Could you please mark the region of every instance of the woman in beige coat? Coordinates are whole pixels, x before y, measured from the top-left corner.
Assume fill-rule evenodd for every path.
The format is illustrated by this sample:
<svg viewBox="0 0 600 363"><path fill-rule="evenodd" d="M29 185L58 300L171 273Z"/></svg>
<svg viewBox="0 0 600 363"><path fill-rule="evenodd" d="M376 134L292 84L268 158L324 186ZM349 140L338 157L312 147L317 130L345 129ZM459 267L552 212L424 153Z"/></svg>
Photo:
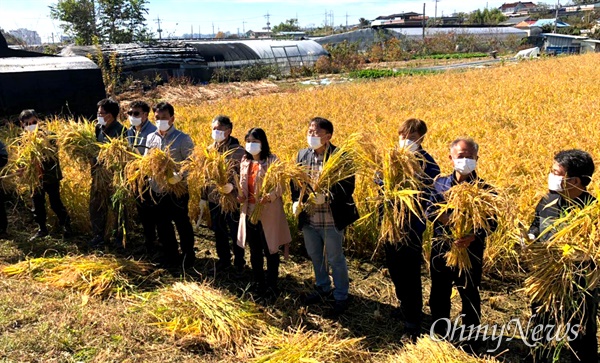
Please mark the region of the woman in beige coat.
<svg viewBox="0 0 600 363"><path fill-rule="evenodd" d="M245 137L245 146L246 154L242 159L240 166L240 182L238 200L241 204L240 217L238 229L238 245L244 248L247 242L250 247L250 258L254 280L259 293L266 293L276 295L278 291L277 282L279 263L279 247L286 244L286 250L291 240L291 235L284 211L281 190L273 190L259 200L255 200L255 192L260 189L261 182L268 168L277 158L270 150L265 131L259 128L252 128ZM264 206L257 224L250 223L249 217L258 202ZM263 268L265 256L267 261L266 277Z"/></svg>

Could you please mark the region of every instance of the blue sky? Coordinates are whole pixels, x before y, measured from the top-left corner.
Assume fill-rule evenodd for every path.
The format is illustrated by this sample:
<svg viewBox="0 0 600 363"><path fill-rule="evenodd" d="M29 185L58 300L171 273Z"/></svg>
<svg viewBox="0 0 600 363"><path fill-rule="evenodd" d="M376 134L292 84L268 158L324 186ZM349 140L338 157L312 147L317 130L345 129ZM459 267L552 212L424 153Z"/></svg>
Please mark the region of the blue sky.
<svg viewBox="0 0 600 363"><path fill-rule="evenodd" d="M156 19L160 17L164 37L171 34L180 35L193 31L198 34L198 27L203 34L210 34L219 30L234 33L251 30L259 30L266 26L266 13L270 14L271 27L288 19L298 17L301 26L322 26L325 21L325 13L332 14L334 25L346 25L346 15L348 15L348 24L356 24L361 17L372 19L380 15L412 11L421 12L425 1L427 16L434 16L435 0L418 1L412 0L388 1L327 0L291 0L283 1L261 0L208 1L198 0L150 0L149 4L148 25L155 32L157 28ZM25 28L38 31L44 42L49 40L51 33L62 33L60 22L50 19L48 6L57 2L57 0L0 0L0 27L6 30ZM491 8L500 6L504 1L454 0L439 0L437 4L437 16L447 15L456 11L470 11L487 6ZM331 22L331 14L326 21Z"/></svg>

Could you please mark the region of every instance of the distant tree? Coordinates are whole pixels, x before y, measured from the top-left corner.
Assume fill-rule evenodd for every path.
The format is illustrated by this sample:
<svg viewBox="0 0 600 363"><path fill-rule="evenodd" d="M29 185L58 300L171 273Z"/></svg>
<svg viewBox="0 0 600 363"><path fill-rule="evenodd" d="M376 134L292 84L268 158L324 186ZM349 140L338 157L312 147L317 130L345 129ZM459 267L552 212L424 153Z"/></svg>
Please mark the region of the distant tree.
<svg viewBox="0 0 600 363"><path fill-rule="evenodd" d="M506 20L507 18L499 9L495 8L490 10L486 7L483 11L479 9L470 13L468 19L468 23L482 25L497 24L501 22Z"/></svg>
<svg viewBox="0 0 600 363"><path fill-rule="evenodd" d="M226 34L224 32L220 31L215 35L216 40L217 39L222 39L226 38Z"/></svg>
<svg viewBox="0 0 600 363"><path fill-rule="evenodd" d="M63 22L60 26L65 33L72 37L77 45L89 45L93 43L94 38L99 36L96 26L96 6L94 0L60 0L55 4L50 6L50 15L52 19L59 20Z"/></svg>
<svg viewBox="0 0 600 363"><path fill-rule="evenodd" d="M286 20L286 21L274 26L271 30L276 33L280 32L293 31L297 31L301 30L301 29L298 23L298 19L291 18L293 19L291 19Z"/></svg>
<svg viewBox="0 0 600 363"><path fill-rule="evenodd" d="M359 27L369 27L371 25L371 21L368 20L364 18L360 18L358 19L359 23Z"/></svg>
<svg viewBox="0 0 600 363"><path fill-rule="evenodd" d="M20 45L24 44L24 41L7 32L6 32L1 28L0 27L0 32L4 37L7 43L7 45Z"/></svg>

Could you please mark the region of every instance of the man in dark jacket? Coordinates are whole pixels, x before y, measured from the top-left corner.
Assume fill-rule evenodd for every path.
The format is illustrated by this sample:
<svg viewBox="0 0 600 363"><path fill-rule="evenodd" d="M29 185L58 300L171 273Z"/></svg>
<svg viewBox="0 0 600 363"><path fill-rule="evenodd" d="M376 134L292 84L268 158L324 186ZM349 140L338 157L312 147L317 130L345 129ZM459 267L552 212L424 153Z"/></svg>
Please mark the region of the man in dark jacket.
<svg viewBox="0 0 600 363"><path fill-rule="evenodd" d="M331 186L329 190L315 195L315 207L310 216L304 211L299 214L299 227L303 232L307 252L312 261L315 273L316 283L316 291L305 298L305 304L313 304L332 294L335 300L333 314L338 315L344 312L348 304L348 296L349 284L348 269L343 250L345 228L357 220L359 216L352 195L355 188L355 177L351 176ZM319 117L314 117L310 122L307 137L309 148L298 151L297 161L308 169L311 179L315 180L327 159L337 148L330 143L333 132L333 125L329 120ZM299 206L300 191L292 186L292 195L294 214ZM335 289L332 291L327 265L331 265L333 281Z"/></svg>
<svg viewBox="0 0 600 363"><path fill-rule="evenodd" d="M32 199L34 219L39 226L38 230L31 240L44 237L48 235L48 230L46 224L46 200L45 195L48 194L50 205L58 218L64 237L68 237L72 234L70 223L70 218L60 196L60 182L63 176L61 170L58 158L58 151L55 138L49 141L53 148L54 158L46 160L41 164L41 185L33 192ZM19 119L22 128L27 132L38 132L43 133L46 137L51 136L44 131L40 129L40 121L36 113L33 109L22 110Z"/></svg>
<svg viewBox="0 0 600 363"><path fill-rule="evenodd" d="M470 138L458 138L450 144L450 159L453 163L454 172L447 176L438 177L434 182L434 187L430 199L431 203L428 212L429 218L435 220L430 266L431 282L430 305L433 323L432 330L443 337L447 337L447 330L450 317L452 288L453 284L457 287L462 303L462 322L465 327L476 327L480 324L481 308L481 302L479 288L481 281L484 249L487 232L482 230L475 230L473 234L464 237L452 242L456 247L468 249L470 262L472 266L470 270L461 272L456 268L447 266L445 256L451 247L445 238L451 234L447 226L448 218L445 214L438 216L435 205L444 201L444 195L451 187L460 183L479 183L485 188L490 188L475 172L478 155L478 144ZM490 221L493 230L497 222Z"/></svg>
<svg viewBox="0 0 600 363"><path fill-rule="evenodd" d="M591 177L595 170L594 162L590 154L584 151L573 149L558 152L554 157L554 161L548 177L548 186L549 192L541 199L536 207L534 218L529 230L529 238L537 243L543 243L549 240L556 231L550 229L555 221L566 214L572 208L582 208L597 200L587 192L587 187L591 181ZM574 316L582 320L584 329L579 330L575 339L569 343L571 350L572 362L598 362L598 343L596 338L597 326L596 318L597 310L597 288L586 288L586 280L584 272L574 280L574 291L585 290L583 300L580 295L574 297L574 305L582 308ZM537 311L543 302L534 301L531 306L534 325L556 326L556 322L551 322L552 314ZM554 353L549 349L538 349L535 353L537 362L551 361ZM589 265L593 263L584 261L576 270L585 271L596 267ZM568 316L574 312L568 310L559 312L564 316ZM556 331L546 336L557 336ZM577 321L572 324L580 323Z"/></svg>
<svg viewBox="0 0 600 363"><path fill-rule="evenodd" d="M215 267L217 272L227 270L231 265L231 250L229 239L232 241L233 249L235 272L237 276L241 275L245 266L244 249L237 245L237 236L239 220L239 211L231 212L224 212L219 204L219 195L214 188L204 188L202 195L201 208L204 208L204 203L208 203L212 225L211 226L215 234L216 249L218 258L219 259ZM227 159L234 162L236 173L239 176L239 164L245 153L244 149L240 145L238 140L231 135L233 124L228 116L218 115L212 120L212 131L211 136L215 142L209 147L216 150L220 153L231 152ZM229 182L225 187L225 192L237 194L237 185L232 177Z"/></svg>
<svg viewBox="0 0 600 363"><path fill-rule="evenodd" d="M99 185L103 182L97 178L98 173L102 172L103 166L97 164L96 159L92 163L92 184L90 192L90 218L92 226L93 239L87 243L92 248L97 248L102 246L105 242L104 237L107 224L108 209L112 206L111 195L111 187L106 185ZM126 137L126 128L117 120L120 110L119 103L109 98L98 102L98 109L97 114L98 122L96 126L96 138L97 142L104 143L110 142L110 138L122 138ZM115 220L115 225L111 226L111 231L107 231L112 235L114 245L120 245L123 237L122 232L117 225L119 221Z"/></svg>

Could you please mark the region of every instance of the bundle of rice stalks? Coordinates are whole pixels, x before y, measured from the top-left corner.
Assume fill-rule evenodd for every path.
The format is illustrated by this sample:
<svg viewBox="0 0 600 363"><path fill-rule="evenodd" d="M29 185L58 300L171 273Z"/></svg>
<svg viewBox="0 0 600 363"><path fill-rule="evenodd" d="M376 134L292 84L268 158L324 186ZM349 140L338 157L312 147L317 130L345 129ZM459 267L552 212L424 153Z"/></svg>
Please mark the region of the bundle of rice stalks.
<svg viewBox="0 0 600 363"><path fill-rule="evenodd" d="M86 120L79 122L71 120L66 126L66 131L60 135L61 144L60 146L73 158L82 163L90 163L95 162L95 158L98 156L99 146L96 139L95 128L96 124Z"/></svg>
<svg viewBox="0 0 600 363"><path fill-rule="evenodd" d="M235 165L237 161L231 159L231 155L236 151L232 150L222 153L213 148L201 147L197 146L194 151L190 159L184 162L182 172L187 173L189 179L193 184L202 186L206 188L210 194L211 199L217 196L218 202L221 208L224 212L235 212L238 208L238 204L234 193L225 193L225 185L230 182L236 186L239 184L239 178Z"/></svg>
<svg viewBox="0 0 600 363"><path fill-rule="evenodd" d="M312 214L318 194L328 196L330 188L334 185L355 175L359 169L359 160L357 151L359 143L359 134L352 134L330 155L325 155L325 159L320 170L316 171L310 170L306 170L310 178L311 182L309 186L312 192L306 202L300 203L299 210L305 210L308 214Z"/></svg>
<svg viewBox="0 0 600 363"><path fill-rule="evenodd" d="M173 334L176 338L188 340L193 339L206 344L213 349L220 349L231 352L251 354L251 343L253 336L258 335L266 326L259 313L249 303L227 296L205 283L187 283L177 282L173 286L161 291L158 295L158 301L152 304L153 308L152 315L157 319L157 324Z"/></svg>
<svg viewBox="0 0 600 363"><path fill-rule="evenodd" d="M127 164L125 168L125 176L127 181L127 185L137 198L138 195L143 201L143 194L149 187L148 183L150 179L164 192L172 193L178 196L184 195L188 190L186 184L181 182L172 182L175 175L180 169L180 164L172 159L168 150L163 150L156 148L152 148L143 156L134 155L135 159Z"/></svg>
<svg viewBox="0 0 600 363"><path fill-rule="evenodd" d="M295 329L291 329L284 331L272 328L265 334L257 338L258 356L252 361L263 363L324 362L346 362L351 363L365 360L367 356L365 352L361 350L360 343L363 338L340 339L335 333L321 333L310 331L306 331L301 327Z"/></svg>
<svg viewBox="0 0 600 363"><path fill-rule="evenodd" d="M18 277L30 276L37 280L57 287L74 289L81 292L86 296L97 296L103 298L111 296L122 297L149 278L152 265L142 262L113 257L79 256L69 256L59 258L35 258L4 267L2 271L5 275Z"/></svg>
<svg viewBox="0 0 600 363"><path fill-rule="evenodd" d="M450 249L445 256L447 266L458 268L460 272L467 271L471 268L471 263L468 250L469 249L455 246L454 241L472 234L476 231L485 231L491 234L493 231L494 222L503 209L501 199L498 195L481 183L465 183L457 184L448 190L445 195L445 203L439 203L438 217L444 214L448 216L448 226L451 234L441 237L443 241L450 244Z"/></svg>
<svg viewBox="0 0 600 363"><path fill-rule="evenodd" d="M263 197L269 195L272 191L277 191L282 194L289 189L290 181L297 188L301 190L302 195L310 182L309 177L302 166L278 160L270 164L261 182L260 186L256 191L255 195L256 205L250 217L250 222L257 225L265 205L259 202Z"/></svg>
<svg viewBox="0 0 600 363"><path fill-rule="evenodd" d="M426 336L418 339L416 343L407 344L403 346L402 351L397 355L389 356L385 363L421 363L425 362L432 363L499 363L499 361L492 357L479 357L471 355L460 349L456 348L447 341L441 341L437 342Z"/></svg>
<svg viewBox="0 0 600 363"><path fill-rule="evenodd" d="M104 166L107 169L115 173L121 173L125 168L125 166L137 156L132 150L127 140L120 137L111 138L108 143L99 143L98 146L97 163Z"/></svg>
<svg viewBox="0 0 600 363"><path fill-rule="evenodd" d="M595 201L586 206L573 208L542 232L542 236L551 234L546 243L534 243L529 247L531 251L529 258L533 273L526 279L524 291L530 296L532 302L541 304L539 313L551 313L556 321L564 324L570 321L572 325L583 321L572 321L584 311L585 298L591 290L595 288L600 280L600 270L597 266L600 262L600 204Z"/></svg>

